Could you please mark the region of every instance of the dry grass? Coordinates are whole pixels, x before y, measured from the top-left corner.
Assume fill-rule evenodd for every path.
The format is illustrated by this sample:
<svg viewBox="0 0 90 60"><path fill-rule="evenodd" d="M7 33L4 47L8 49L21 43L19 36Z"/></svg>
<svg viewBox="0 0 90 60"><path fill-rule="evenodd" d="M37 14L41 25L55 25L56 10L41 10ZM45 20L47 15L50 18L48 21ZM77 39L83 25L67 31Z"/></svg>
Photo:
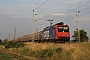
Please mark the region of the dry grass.
<svg viewBox="0 0 90 60"><path fill-rule="evenodd" d="M45 59L45 60L90 60L90 42L83 42L83 43L66 43L64 44L64 43L35 43L35 42L27 42L25 43L25 47L24 48L18 48L18 49L11 50L15 52L18 52L18 53L22 52L22 50L25 50L25 53L26 55L33 56L33 55L30 55L31 52L39 51L39 50L47 50L47 49L50 49L53 50L57 48L62 48L63 50L62 53L60 52L60 53L53 52L53 55L51 57L46 57L42 59ZM25 49L26 49L26 50Z"/></svg>
<svg viewBox="0 0 90 60"><path fill-rule="evenodd" d="M40 50L43 49L41 50L48 49L54 49L58 47L61 47L62 44L58 43L40 43L29 42L24 44L27 44L24 46L31 50Z"/></svg>
<svg viewBox="0 0 90 60"><path fill-rule="evenodd" d="M26 46L24 46L31 50L33 51L40 50L49 49L53 49L61 47L63 48L63 53L66 52L70 52L70 56L72 60L89 60L90 59L89 55L90 57L90 42L79 43L75 43L67 44L69 43L64 44L60 43L37 43L30 42L26 43Z"/></svg>

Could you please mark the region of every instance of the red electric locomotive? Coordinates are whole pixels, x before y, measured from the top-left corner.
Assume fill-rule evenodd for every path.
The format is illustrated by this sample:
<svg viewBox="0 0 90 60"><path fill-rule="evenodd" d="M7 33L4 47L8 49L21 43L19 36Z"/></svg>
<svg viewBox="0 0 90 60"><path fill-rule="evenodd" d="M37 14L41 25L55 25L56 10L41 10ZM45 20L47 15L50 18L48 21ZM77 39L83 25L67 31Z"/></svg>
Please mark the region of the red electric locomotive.
<svg viewBox="0 0 90 60"><path fill-rule="evenodd" d="M52 26L46 27L42 32L42 40L47 40L50 41L48 40L59 41L67 42L71 39L70 38L69 26L64 24L65 23L62 22L58 23Z"/></svg>
<svg viewBox="0 0 90 60"><path fill-rule="evenodd" d="M64 23L62 22L60 23L58 23L54 25L54 26L56 30L56 38L54 39L62 41L67 41L67 43L70 39L70 38L69 26L68 25L64 25Z"/></svg>

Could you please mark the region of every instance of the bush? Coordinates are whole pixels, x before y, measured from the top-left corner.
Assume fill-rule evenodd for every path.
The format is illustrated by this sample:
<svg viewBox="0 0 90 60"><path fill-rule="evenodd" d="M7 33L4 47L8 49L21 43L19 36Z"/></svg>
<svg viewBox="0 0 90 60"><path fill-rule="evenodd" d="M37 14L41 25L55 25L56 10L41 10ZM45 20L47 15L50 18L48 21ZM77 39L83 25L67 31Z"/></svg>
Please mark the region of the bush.
<svg viewBox="0 0 90 60"><path fill-rule="evenodd" d="M26 54L27 53L29 52L29 49L27 48L23 48L22 52Z"/></svg>
<svg viewBox="0 0 90 60"><path fill-rule="evenodd" d="M3 46L4 44L6 49L11 48L15 48L24 47L24 44L21 42L17 42L7 41L9 42L5 42L4 41Z"/></svg>
<svg viewBox="0 0 90 60"><path fill-rule="evenodd" d="M57 48L53 50L58 53L63 51L63 49L61 48Z"/></svg>
<svg viewBox="0 0 90 60"><path fill-rule="evenodd" d="M12 47L12 42L10 41L6 42L4 42L3 46L4 44L6 49Z"/></svg>
<svg viewBox="0 0 90 60"><path fill-rule="evenodd" d="M35 57L44 57L44 56L46 53L44 51L40 50L41 51L37 50L39 51L32 52Z"/></svg>
<svg viewBox="0 0 90 60"><path fill-rule="evenodd" d="M38 51L36 55L40 57L44 57L45 54L44 51L40 50L42 51Z"/></svg>
<svg viewBox="0 0 90 60"><path fill-rule="evenodd" d="M46 52L49 57L53 55L53 51L49 49L47 52Z"/></svg>
<svg viewBox="0 0 90 60"><path fill-rule="evenodd" d="M52 53L59 53L63 51L63 49L61 48L57 48L52 50L51 49L47 49L43 50L33 51L32 54L33 55L36 57L50 57L54 54Z"/></svg>
<svg viewBox="0 0 90 60"><path fill-rule="evenodd" d="M49 49L50 50L39 50L35 52L32 52L35 57L44 57L48 56L49 57L53 55L53 51Z"/></svg>

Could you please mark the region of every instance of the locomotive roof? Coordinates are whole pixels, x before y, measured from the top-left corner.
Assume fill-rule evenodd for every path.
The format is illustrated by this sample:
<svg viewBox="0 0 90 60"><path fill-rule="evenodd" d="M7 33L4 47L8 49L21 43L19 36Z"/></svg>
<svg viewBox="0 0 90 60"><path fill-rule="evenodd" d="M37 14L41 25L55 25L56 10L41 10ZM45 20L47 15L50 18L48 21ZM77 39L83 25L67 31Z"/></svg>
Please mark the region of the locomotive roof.
<svg viewBox="0 0 90 60"><path fill-rule="evenodd" d="M66 25L62 22L58 23L57 23L52 26L60 25L64 26L68 26L66 23Z"/></svg>
<svg viewBox="0 0 90 60"><path fill-rule="evenodd" d="M48 29L57 25L62 25L67 26L69 25L64 25L64 23L62 22L58 23L57 23L51 26L46 26L48 27L44 28L44 30L48 30Z"/></svg>
<svg viewBox="0 0 90 60"><path fill-rule="evenodd" d="M64 23L62 22L58 23L57 23L52 26L59 25L64 25Z"/></svg>

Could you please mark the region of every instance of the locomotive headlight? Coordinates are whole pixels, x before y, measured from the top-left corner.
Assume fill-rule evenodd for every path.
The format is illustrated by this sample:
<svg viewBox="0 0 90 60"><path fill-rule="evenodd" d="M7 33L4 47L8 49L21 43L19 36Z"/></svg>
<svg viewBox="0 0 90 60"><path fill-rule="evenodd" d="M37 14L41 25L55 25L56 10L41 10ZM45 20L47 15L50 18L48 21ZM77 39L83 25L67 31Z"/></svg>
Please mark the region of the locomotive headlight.
<svg viewBox="0 0 90 60"><path fill-rule="evenodd" d="M59 34L59 36L60 36L60 35Z"/></svg>
<svg viewBox="0 0 90 60"><path fill-rule="evenodd" d="M67 36L69 36L68 34Z"/></svg>

